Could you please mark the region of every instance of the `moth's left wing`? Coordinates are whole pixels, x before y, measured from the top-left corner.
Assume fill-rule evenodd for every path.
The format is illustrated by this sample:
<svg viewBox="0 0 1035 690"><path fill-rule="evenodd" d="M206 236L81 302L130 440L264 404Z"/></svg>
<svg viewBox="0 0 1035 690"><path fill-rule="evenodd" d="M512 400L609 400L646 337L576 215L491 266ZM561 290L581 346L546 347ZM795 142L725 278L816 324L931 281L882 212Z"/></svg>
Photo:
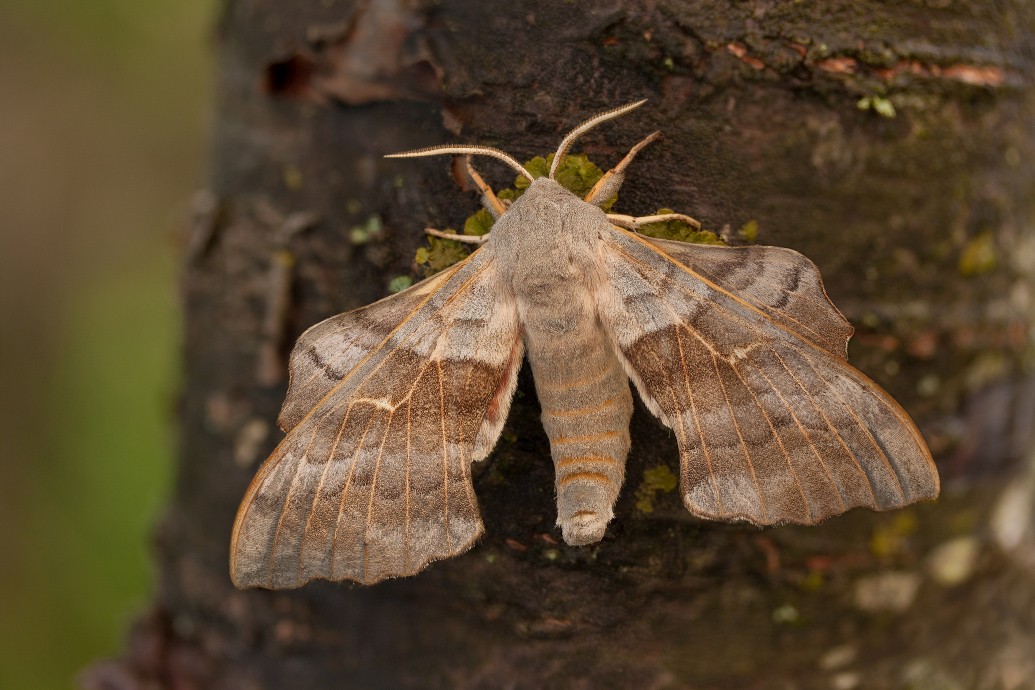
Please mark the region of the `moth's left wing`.
<svg viewBox="0 0 1035 690"><path fill-rule="evenodd" d="M674 248L611 226L602 230L602 255L607 278L597 299L601 320L622 355L626 369L650 409L676 432L681 454L681 491L687 507L698 517L747 520L760 525L784 522L813 523L858 505L885 510L939 494L939 478L927 447L909 417L882 389L844 361L844 340L851 330L833 308L807 319L826 300L814 265L793 252L781 255L786 262L798 257L793 283L765 279L762 286L746 278L751 265L765 271L764 248L720 248L680 243Z"/></svg>
<svg viewBox="0 0 1035 690"><path fill-rule="evenodd" d="M432 290L417 286L388 300L379 311L399 315L393 300L410 311L380 335L380 342L343 338L344 345L361 349L347 355L348 371L322 367L320 376L310 376L292 384L299 398L313 400L305 414L287 405L290 431L256 475L239 509L231 544L231 574L236 586L296 587L315 577L372 583L387 577L414 574L430 561L458 554L468 549L483 531L470 476L470 462L485 455L498 437L512 397L523 352L516 307L499 289L495 255L485 246L431 285ZM308 339L330 337L317 327ZM363 327L363 318L352 317L356 327Z"/></svg>

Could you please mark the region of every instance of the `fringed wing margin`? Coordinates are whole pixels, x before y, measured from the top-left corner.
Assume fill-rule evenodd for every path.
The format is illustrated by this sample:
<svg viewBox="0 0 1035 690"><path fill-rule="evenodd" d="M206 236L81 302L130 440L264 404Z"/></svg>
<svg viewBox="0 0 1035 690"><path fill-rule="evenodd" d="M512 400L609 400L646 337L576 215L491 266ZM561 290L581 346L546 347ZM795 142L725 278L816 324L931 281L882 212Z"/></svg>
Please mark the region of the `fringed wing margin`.
<svg viewBox="0 0 1035 690"><path fill-rule="evenodd" d="M239 509L231 545L231 574L237 587L293 588L315 578L373 583L388 577L414 574L429 562L466 551L483 531L470 476L471 459L483 457L496 441L509 407L523 353L515 306L499 292L494 256L484 247L426 289L402 292L367 309L337 317L308 331L295 350L292 386L294 397L284 406L289 433L256 475ZM371 324L379 313L399 315L410 311L396 322ZM340 358L328 344L336 341L345 352Z"/></svg>
<svg viewBox="0 0 1035 690"><path fill-rule="evenodd" d="M681 491L687 508L697 516L712 519L745 520L761 525L788 522L811 524L859 505L882 511L938 496L940 479L925 443L907 414L883 390L844 360L844 343L852 329L825 298L815 266L793 251L768 248L727 248L654 241L610 226L604 233L602 257L607 279L597 300L601 319L623 357L627 371L650 409L676 432L681 456Z"/></svg>

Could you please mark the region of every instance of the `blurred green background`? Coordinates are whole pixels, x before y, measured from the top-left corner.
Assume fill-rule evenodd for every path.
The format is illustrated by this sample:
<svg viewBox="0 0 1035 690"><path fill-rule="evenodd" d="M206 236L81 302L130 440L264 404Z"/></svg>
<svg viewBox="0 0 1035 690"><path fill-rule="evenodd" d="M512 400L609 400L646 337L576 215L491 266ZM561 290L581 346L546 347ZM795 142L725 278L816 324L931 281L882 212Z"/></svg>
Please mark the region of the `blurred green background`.
<svg viewBox="0 0 1035 690"><path fill-rule="evenodd" d="M179 318L176 301L176 241L192 191L202 184L211 96L215 0L0 0L0 689L70 688L77 671L98 657L118 653L128 623L142 610L153 582L150 548L153 527L171 483L179 352Z"/></svg>

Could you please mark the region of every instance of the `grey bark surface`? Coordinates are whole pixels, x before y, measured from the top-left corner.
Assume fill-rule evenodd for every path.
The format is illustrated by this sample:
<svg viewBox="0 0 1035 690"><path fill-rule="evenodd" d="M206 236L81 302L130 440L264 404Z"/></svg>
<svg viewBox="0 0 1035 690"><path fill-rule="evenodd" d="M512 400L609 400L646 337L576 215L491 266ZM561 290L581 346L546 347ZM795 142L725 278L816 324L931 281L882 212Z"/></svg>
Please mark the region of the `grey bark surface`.
<svg viewBox="0 0 1035 690"><path fill-rule="evenodd" d="M85 671L81 683L89 688L1035 688L1035 553L1030 469L1035 386L1026 376L1035 312L1035 90L1035 6L1017 1L807 2L553 2L229 0L219 29L219 99L209 192L202 196L184 261L185 361L178 487L157 535L159 580L152 611L133 627L124 657ZM696 521L653 477L665 465L678 475L675 438L636 401L627 479L606 538L597 546L567 547L556 529L552 464L527 366L498 449L473 470L486 536L466 555L434 564L419 575L370 587L317 581L297 591L236 591L228 577L227 552L234 512L259 464L282 436L273 425L286 388L284 356L296 337L312 323L381 298L393 277L420 275L413 258L426 226L456 228L479 207L476 194L457 185L448 158L389 161L382 154L453 141L501 147L520 161L552 152L564 133L590 115L645 97L648 105L589 134L576 147L606 170L654 128L665 132L631 167L615 212L644 216L664 206L693 216L738 244L757 227L757 242L800 250L818 265L832 300L857 327L849 358L901 402L925 435L943 472L943 498L887 515L857 510L816 527L757 528ZM494 188L511 185L513 172L490 161L479 166Z"/></svg>

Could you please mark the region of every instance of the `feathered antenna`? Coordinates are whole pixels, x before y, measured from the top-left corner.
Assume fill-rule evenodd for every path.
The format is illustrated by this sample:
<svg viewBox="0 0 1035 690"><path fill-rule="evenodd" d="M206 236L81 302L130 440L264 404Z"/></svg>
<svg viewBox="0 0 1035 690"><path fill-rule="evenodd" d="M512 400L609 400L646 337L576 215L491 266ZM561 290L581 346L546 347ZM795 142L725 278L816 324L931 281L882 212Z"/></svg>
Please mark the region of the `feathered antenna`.
<svg viewBox="0 0 1035 690"><path fill-rule="evenodd" d="M582 123L569 133L562 141L554 157L549 174L550 179L553 179L560 161L574 140L590 129L606 121L620 116L642 105L647 99L638 102L615 108L597 115Z"/></svg>
<svg viewBox="0 0 1035 690"><path fill-rule="evenodd" d="M483 146L460 146L444 145L430 147L417 150L386 155L385 158L403 158L428 156L445 154L466 155L486 155L499 159L507 164L530 181L534 181L532 175L521 165L507 154L497 149Z"/></svg>

